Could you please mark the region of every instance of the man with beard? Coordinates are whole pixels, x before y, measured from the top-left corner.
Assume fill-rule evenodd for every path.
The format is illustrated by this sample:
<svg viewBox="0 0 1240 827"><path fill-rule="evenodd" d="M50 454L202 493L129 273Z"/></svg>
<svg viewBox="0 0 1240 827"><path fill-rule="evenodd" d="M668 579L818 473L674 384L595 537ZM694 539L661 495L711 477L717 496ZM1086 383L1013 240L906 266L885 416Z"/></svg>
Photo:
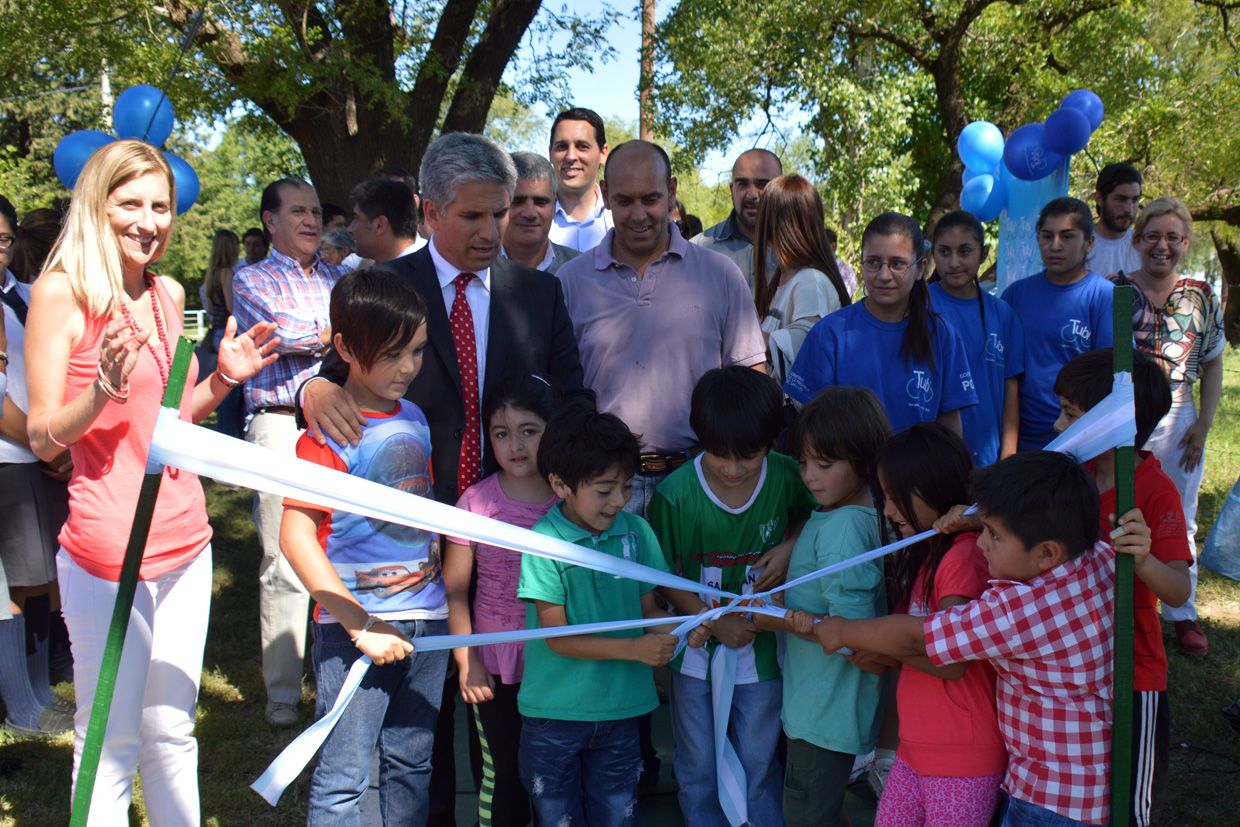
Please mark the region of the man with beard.
<svg viewBox="0 0 1240 827"><path fill-rule="evenodd" d="M550 241L549 236L556 205L556 177L554 168L548 160L532 152L518 152L510 154L518 176L509 212L509 219L500 254L504 257L531 268L553 274L567 261L579 255L578 251Z"/></svg>
<svg viewBox="0 0 1240 827"><path fill-rule="evenodd" d="M1095 225L1095 241L1089 261L1090 269L1104 277L1121 271L1130 273L1142 267L1141 257L1132 243L1132 224L1139 210L1142 186L1142 176L1132 165L1125 163L1114 163L1103 168L1098 175L1094 197L1099 220Z"/></svg>
<svg viewBox="0 0 1240 827"><path fill-rule="evenodd" d="M733 166L730 187L734 209L724 221L703 231L693 239L693 243L726 255L738 265L752 294L754 282L753 251L758 205L762 193L769 182L782 174L782 164L779 158L768 150L755 148L740 155ZM768 273L773 270L773 262L768 267Z"/></svg>

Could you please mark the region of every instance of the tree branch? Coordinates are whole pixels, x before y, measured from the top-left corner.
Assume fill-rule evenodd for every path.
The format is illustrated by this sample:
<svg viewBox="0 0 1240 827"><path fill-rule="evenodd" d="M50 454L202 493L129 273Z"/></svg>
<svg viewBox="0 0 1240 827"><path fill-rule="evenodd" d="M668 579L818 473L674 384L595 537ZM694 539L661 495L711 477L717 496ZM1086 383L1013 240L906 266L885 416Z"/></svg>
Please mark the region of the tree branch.
<svg viewBox="0 0 1240 827"><path fill-rule="evenodd" d="M1091 13L1113 7L1119 4L1116 0L1089 0L1077 6L1072 7L1052 15L1040 15L1043 26L1047 34L1056 37L1078 20Z"/></svg>
<svg viewBox="0 0 1240 827"><path fill-rule="evenodd" d="M845 18L828 18L828 22L837 26L846 33L860 39L874 39L881 40L894 45L920 66L927 69L932 65L933 58L916 43L867 19L865 26L860 26Z"/></svg>
<svg viewBox="0 0 1240 827"><path fill-rule="evenodd" d="M541 6L541 0L497 0L485 29L469 55L451 104L443 124L442 131L481 132L486 124L486 119L504 70L518 47L522 38Z"/></svg>

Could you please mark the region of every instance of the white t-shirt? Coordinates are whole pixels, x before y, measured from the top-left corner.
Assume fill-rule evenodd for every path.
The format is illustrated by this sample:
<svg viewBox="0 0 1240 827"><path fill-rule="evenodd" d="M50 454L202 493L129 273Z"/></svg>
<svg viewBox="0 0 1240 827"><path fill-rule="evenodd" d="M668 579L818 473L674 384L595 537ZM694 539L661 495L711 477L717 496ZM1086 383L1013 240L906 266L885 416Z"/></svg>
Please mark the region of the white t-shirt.
<svg viewBox="0 0 1240 827"><path fill-rule="evenodd" d="M787 368L791 367L808 332L818 320L841 307L838 292L826 274L816 269L807 268L799 271L777 288L767 315L761 322L762 331L769 334L768 347L772 361L768 366L768 372L782 383Z"/></svg>
<svg viewBox="0 0 1240 827"><path fill-rule="evenodd" d="M1128 274L1142 267L1141 256L1132 244L1133 229L1129 229L1121 238L1112 240L1095 233L1093 248L1087 262L1090 270L1107 277L1122 270Z"/></svg>

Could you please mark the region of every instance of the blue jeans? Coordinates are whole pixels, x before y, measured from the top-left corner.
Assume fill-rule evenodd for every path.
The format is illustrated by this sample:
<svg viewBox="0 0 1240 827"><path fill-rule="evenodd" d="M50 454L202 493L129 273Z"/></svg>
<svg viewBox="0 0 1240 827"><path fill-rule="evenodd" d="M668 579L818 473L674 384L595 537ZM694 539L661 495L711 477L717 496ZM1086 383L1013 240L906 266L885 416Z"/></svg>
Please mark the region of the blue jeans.
<svg viewBox="0 0 1240 827"><path fill-rule="evenodd" d="M377 746L380 759L379 795L381 816L384 824L425 825L431 768L431 754L448 659L447 650L416 653L392 664L371 666L348 707L324 744L311 780L308 827L355 827L360 824L359 800L368 787L371 761ZM316 718L326 714L338 695L350 668L361 654L338 623L314 624L312 649L317 687ZM410 638L449 633L446 620L390 621Z"/></svg>
<svg viewBox="0 0 1240 827"><path fill-rule="evenodd" d="M779 827L783 826L782 803L782 770L776 752L781 729L782 679L734 686L729 732L745 773L747 789L748 823L754 827ZM675 775L680 784L678 799L688 827L729 827L719 803L710 681L673 673L671 707L676 746L674 754Z"/></svg>
<svg viewBox="0 0 1240 827"><path fill-rule="evenodd" d="M632 492L631 497L624 507L625 511L645 519L647 515L647 509L657 485L667 478L670 472L659 472L650 474L636 473L632 479Z"/></svg>
<svg viewBox="0 0 1240 827"><path fill-rule="evenodd" d="M637 827L641 824L636 791L642 768L636 718L597 722L569 721L524 717L519 752L519 764L522 783L530 795L539 824L549 827L572 824L593 827Z"/></svg>
<svg viewBox="0 0 1240 827"><path fill-rule="evenodd" d="M1000 808L1002 814L1001 827L1100 827L1075 820L1028 802L1011 797L1006 793L1002 793Z"/></svg>

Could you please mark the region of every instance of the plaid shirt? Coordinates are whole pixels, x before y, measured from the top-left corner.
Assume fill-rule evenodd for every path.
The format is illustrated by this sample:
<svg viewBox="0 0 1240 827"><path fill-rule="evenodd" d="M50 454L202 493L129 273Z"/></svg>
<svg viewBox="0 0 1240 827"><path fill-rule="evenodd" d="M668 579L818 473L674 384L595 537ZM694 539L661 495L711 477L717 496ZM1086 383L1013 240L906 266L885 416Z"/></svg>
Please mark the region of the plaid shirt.
<svg viewBox="0 0 1240 827"><path fill-rule="evenodd" d="M234 313L239 333L262 321L274 321L278 326L279 345L275 348L281 357L244 384L246 407L251 411L264 406L292 406L297 387L317 371L325 349L319 340L321 330L329 325L329 294L337 280L348 271L347 267L326 264L317 255L310 273L306 273L298 262L273 248L268 258L238 271L234 280Z"/></svg>
<svg viewBox="0 0 1240 827"><path fill-rule="evenodd" d="M1084 823L1105 824L1109 817L1109 784L1112 708L1113 614L1115 551L1100 541L1092 550L1028 582L996 581L977 600L927 617L924 628L927 651L932 661L938 665L970 660L991 660L998 673L997 697L1000 728L1010 756L1003 788L1014 797Z"/></svg>

